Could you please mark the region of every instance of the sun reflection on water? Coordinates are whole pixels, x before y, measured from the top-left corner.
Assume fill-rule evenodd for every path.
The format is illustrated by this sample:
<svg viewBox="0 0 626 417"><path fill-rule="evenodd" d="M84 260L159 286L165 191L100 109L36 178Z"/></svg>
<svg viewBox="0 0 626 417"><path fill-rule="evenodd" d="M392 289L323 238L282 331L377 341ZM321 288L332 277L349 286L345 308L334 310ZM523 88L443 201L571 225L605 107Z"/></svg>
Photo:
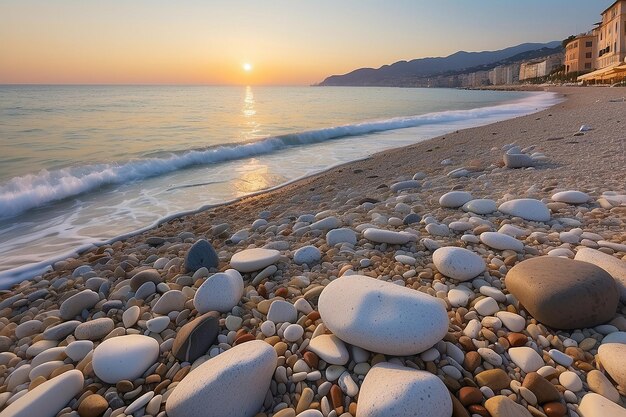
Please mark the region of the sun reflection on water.
<svg viewBox="0 0 626 417"><path fill-rule="evenodd" d="M243 127L242 136L244 140L249 140L260 137L260 126L256 117L257 114L254 95L251 86L247 86L245 92L244 100L242 109L243 119L242 123Z"/></svg>

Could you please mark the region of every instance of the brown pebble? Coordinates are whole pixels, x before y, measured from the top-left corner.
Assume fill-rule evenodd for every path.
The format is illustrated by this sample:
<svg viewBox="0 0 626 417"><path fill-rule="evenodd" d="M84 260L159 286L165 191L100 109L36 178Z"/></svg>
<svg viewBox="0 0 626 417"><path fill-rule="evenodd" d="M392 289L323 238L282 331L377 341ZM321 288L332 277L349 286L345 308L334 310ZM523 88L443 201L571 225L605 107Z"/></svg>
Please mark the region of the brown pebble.
<svg viewBox="0 0 626 417"><path fill-rule="evenodd" d="M287 350L288 349L288 345L284 342L279 342L274 345L274 348L278 356L283 356Z"/></svg>
<svg viewBox="0 0 626 417"><path fill-rule="evenodd" d="M47 381L45 377L41 375L39 376L37 376L34 380L30 382L29 387L29 391L33 389L44 382L46 382Z"/></svg>
<svg viewBox="0 0 626 417"><path fill-rule="evenodd" d="M475 351L470 351L466 353L463 364L464 368L471 372L473 372L480 366L482 359L479 353Z"/></svg>
<svg viewBox="0 0 626 417"><path fill-rule="evenodd" d="M330 390L330 396L333 407L337 412L337 416L343 413L343 394L340 387L336 384L333 384Z"/></svg>
<svg viewBox="0 0 626 417"><path fill-rule="evenodd" d="M146 384L158 384L161 380L161 376L157 374L152 374L148 376L145 381Z"/></svg>
<svg viewBox="0 0 626 417"><path fill-rule="evenodd" d="M558 402L551 402L544 404L543 407L545 414L549 417L562 417L566 415L567 409L562 403Z"/></svg>
<svg viewBox="0 0 626 417"><path fill-rule="evenodd" d="M478 388L472 387L462 387L457 394L459 401L465 406L473 404L479 404L482 402L483 396L482 392Z"/></svg>
<svg viewBox="0 0 626 417"><path fill-rule="evenodd" d="M171 381L172 380L166 379L165 379L157 385L153 391L154 391L156 396L166 389L170 385Z"/></svg>
<svg viewBox="0 0 626 417"><path fill-rule="evenodd" d="M318 311L311 311L307 316L308 319L314 321L314 322L320 319L320 315Z"/></svg>
<svg viewBox="0 0 626 417"><path fill-rule="evenodd" d="M519 347L523 346L527 343L528 339L529 338L525 335L520 333L510 333L506 336L509 342L512 347Z"/></svg>
<svg viewBox="0 0 626 417"><path fill-rule="evenodd" d="M51 379L64 373L70 370L74 369L75 368L71 365L73 364L66 364L62 366L59 366L61 367L55 369L50 375L49 379Z"/></svg>
<svg viewBox="0 0 626 417"><path fill-rule="evenodd" d="M536 397L539 404L560 401L560 394L553 384L545 378L536 372L530 372L525 377L523 381L522 386L530 390Z"/></svg>
<svg viewBox="0 0 626 417"><path fill-rule="evenodd" d="M287 288L283 287L279 288L275 291L275 296L284 298L288 296L288 292Z"/></svg>
<svg viewBox="0 0 626 417"><path fill-rule="evenodd" d="M476 414L480 415L484 417L490 417L490 413L488 411L484 406L476 404L475 404L468 406L468 409L472 415Z"/></svg>
<svg viewBox="0 0 626 417"><path fill-rule="evenodd" d="M106 399L100 395L96 394L93 394L86 397L80 404L78 408L78 412L81 417L99 417L106 411L109 406Z"/></svg>
<svg viewBox="0 0 626 417"><path fill-rule="evenodd" d="M123 381L119 381L116 385L116 388L118 392L124 393L132 391L134 388L134 386L132 382L128 380L121 380Z"/></svg>
<svg viewBox="0 0 626 417"><path fill-rule="evenodd" d="M234 343L235 346L246 342L252 341L256 339L254 335L249 333L246 333L236 338L235 342Z"/></svg>
<svg viewBox="0 0 626 417"><path fill-rule="evenodd" d="M449 392L452 403L453 408L452 413L452 417L470 417L470 415L466 408L462 405L460 401L451 393L450 394Z"/></svg>
<svg viewBox="0 0 626 417"><path fill-rule="evenodd" d="M487 386L493 390L498 391L502 389L508 388L511 380L507 373L504 370L497 368L489 370L483 371L476 375L475 379L477 383L481 386Z"/></svg>
<svg viewBox="0 0 626 417"><path fill-rule="evenodd" d="M461 336L458 340L459 344L463 345L464 350L468 352L471 351L476 351L476 349L470 337L465 336Z"/></svg>
<svg viewBox="0 0 626 417"><path fill-rule="evenodd" d="M314 369L318 369L319 360L318 356L315 353L308 351L303 354L303 359L308 366Z"/></svg>

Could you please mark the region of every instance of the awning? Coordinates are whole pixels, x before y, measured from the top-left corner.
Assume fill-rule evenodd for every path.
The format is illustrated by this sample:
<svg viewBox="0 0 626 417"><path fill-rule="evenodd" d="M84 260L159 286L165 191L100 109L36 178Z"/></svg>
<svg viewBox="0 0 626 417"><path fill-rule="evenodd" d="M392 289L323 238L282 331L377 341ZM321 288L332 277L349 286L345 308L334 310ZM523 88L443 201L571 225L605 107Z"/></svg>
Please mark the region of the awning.
<svg viewBox="0 0 626 417"><path fill-rule="evenodd" d="M615 77L619 75L626 75L626 64L617 63L609 66L577 77L577 81L598 80L608 80Z"/></svg>

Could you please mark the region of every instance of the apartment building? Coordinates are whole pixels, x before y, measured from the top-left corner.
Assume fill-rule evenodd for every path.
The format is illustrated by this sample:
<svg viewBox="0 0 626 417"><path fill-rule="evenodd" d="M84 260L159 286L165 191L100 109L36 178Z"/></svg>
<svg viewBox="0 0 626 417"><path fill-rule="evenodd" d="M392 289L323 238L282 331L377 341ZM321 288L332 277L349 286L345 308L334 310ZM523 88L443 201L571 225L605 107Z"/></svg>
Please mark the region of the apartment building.
<svg viewBox="0 0 626 417"><path fill-rule="evenodd" d="M559 68L562 63L562 55L553 55L543 59L522 63L520 67L519 76L519 80L522 81L535 78L548 76L553 71Z"/></svg>
<svg viewBox="0 0 626 417"><path fill-rule="evenodd" d="M565 48L565 58L564 62L566 73L577 73L590 72L594 70L594 64L597 47L596 35L592 32L588 33L579 35L573 40L568 43Z"/></svg>

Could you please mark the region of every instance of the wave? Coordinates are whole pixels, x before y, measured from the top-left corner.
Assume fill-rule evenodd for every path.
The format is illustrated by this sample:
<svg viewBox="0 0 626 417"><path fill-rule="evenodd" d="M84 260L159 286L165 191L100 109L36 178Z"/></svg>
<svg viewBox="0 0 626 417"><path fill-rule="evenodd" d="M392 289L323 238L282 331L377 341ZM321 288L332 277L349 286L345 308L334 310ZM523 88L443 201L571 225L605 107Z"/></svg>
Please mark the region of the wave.
<svg viewBox="0 0 626 417"><path fill-rule="evenodd" d="M190 150L159 157L138 159L123 163L95 164L72 167L49 171L44 169L38 173L13 178L0 186L0 217L11 217L52 202L73 197L108 185L123 184L169 173L192 166L212 164L272 153L291 147L319 143L330 140L363 135L392 130L491 118L509 118L531 113L550 106L556 103L556 94L543 94L532 95L522 100L502 105L463 110L445 111L409 117L395 118L327 128L266 138L254 142L220 145L205 149Z"/></svg>

